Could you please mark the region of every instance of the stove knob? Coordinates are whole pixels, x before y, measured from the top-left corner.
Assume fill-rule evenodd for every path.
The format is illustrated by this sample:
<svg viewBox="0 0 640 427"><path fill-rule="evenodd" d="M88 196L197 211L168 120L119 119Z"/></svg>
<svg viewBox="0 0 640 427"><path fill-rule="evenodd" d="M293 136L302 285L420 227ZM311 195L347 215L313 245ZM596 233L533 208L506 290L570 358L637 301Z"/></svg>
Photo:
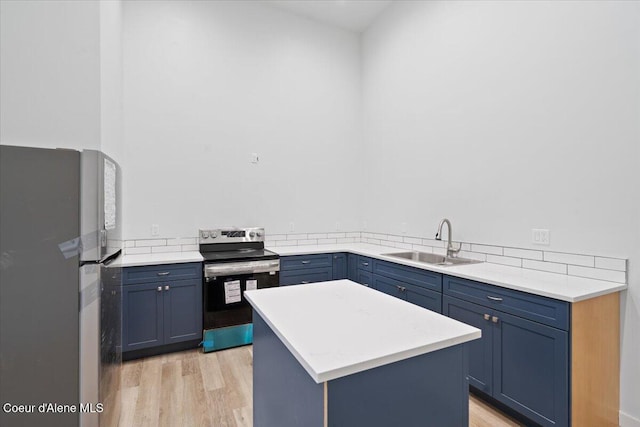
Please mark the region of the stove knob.
<svg viewBox="0 0 640 427"><path fill-rule="evenodd" d="M258 237L262 237L262 233L261 232L257 232L256 235Z"/></svg>
<svg viewBox="0 0 640 427"><path fill-rule="evenodd" d="M204 240L205 239L209 237L209 232L205 230L201 231L201 236Z"/></svg>
<svg viewBox="0 0 640 427"><path fill-rule="evenodd" d="M211 231L210 235L212 239L213 238L216 238L218 236L218 232L216 231Z"/></svg>
<svg viewBox="0 0 640 427"><path fill-rule="evenodd" d="M254 238L256 234L257 233L251 232L249 234L250 238Z"/></svg>

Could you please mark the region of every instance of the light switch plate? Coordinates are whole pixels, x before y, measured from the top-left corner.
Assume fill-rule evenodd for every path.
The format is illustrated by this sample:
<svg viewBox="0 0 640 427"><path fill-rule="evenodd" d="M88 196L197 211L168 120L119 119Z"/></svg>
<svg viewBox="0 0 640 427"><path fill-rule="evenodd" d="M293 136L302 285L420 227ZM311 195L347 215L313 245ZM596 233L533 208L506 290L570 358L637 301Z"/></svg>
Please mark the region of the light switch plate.
<svg viewBox="0 0 640 427"><path fill-rule="evenodd" d="M532 243L538 245L543 245L547 246L550 245L550 231L547 229L532 229Z"/></svg>
<svg viewBox="0 0 640 427"><path fill-rule="evenodd" d="M152 224L151 229L151 235L154 236L158 236L159 234L159 224Z"/></svg>

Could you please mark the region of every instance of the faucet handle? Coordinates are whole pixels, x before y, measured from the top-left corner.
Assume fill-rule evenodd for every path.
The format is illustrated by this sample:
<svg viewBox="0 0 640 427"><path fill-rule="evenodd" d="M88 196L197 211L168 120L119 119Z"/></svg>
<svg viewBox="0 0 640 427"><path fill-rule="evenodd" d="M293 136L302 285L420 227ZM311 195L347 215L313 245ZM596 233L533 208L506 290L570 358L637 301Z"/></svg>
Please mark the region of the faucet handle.
<svg viewBox="0 0 640 427"><path fill-rule="evenodd" d="M457 249L454 249L453 242L448 249L450 253L455 254L459 253L461 250L462 246L462 242L459 242L459 245Z"/></svg>

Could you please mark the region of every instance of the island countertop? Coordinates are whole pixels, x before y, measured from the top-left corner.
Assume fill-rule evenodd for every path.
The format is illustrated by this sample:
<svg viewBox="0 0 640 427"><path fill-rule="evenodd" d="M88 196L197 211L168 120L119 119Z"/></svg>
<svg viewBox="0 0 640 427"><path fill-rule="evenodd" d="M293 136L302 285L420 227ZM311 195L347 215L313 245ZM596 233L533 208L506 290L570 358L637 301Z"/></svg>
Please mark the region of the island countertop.
<svg viewBox="0 0 640 427"><path fill-rule="evenodd" d="M477 339L482 335L479 329L347 280L307 284L303 286L292 286L246 291L245 297L317 384Z"/></svg>

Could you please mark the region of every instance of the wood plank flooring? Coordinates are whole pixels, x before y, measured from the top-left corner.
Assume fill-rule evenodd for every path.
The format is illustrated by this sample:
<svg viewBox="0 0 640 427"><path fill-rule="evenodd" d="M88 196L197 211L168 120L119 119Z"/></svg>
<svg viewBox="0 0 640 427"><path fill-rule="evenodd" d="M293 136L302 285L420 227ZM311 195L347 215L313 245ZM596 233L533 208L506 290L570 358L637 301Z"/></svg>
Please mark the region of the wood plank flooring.
<svg viewBox="0 0 640 427"><path fill-rule="evenodd" d="M120 427L193 426L232 427L252 427L252 346L245 346L217 352L204 354L200 349L181 352L130 361L123 364L122 393L123 400L120 421ZM477 398L470 396L470 427L520 427L521 425Z"/></svg>

